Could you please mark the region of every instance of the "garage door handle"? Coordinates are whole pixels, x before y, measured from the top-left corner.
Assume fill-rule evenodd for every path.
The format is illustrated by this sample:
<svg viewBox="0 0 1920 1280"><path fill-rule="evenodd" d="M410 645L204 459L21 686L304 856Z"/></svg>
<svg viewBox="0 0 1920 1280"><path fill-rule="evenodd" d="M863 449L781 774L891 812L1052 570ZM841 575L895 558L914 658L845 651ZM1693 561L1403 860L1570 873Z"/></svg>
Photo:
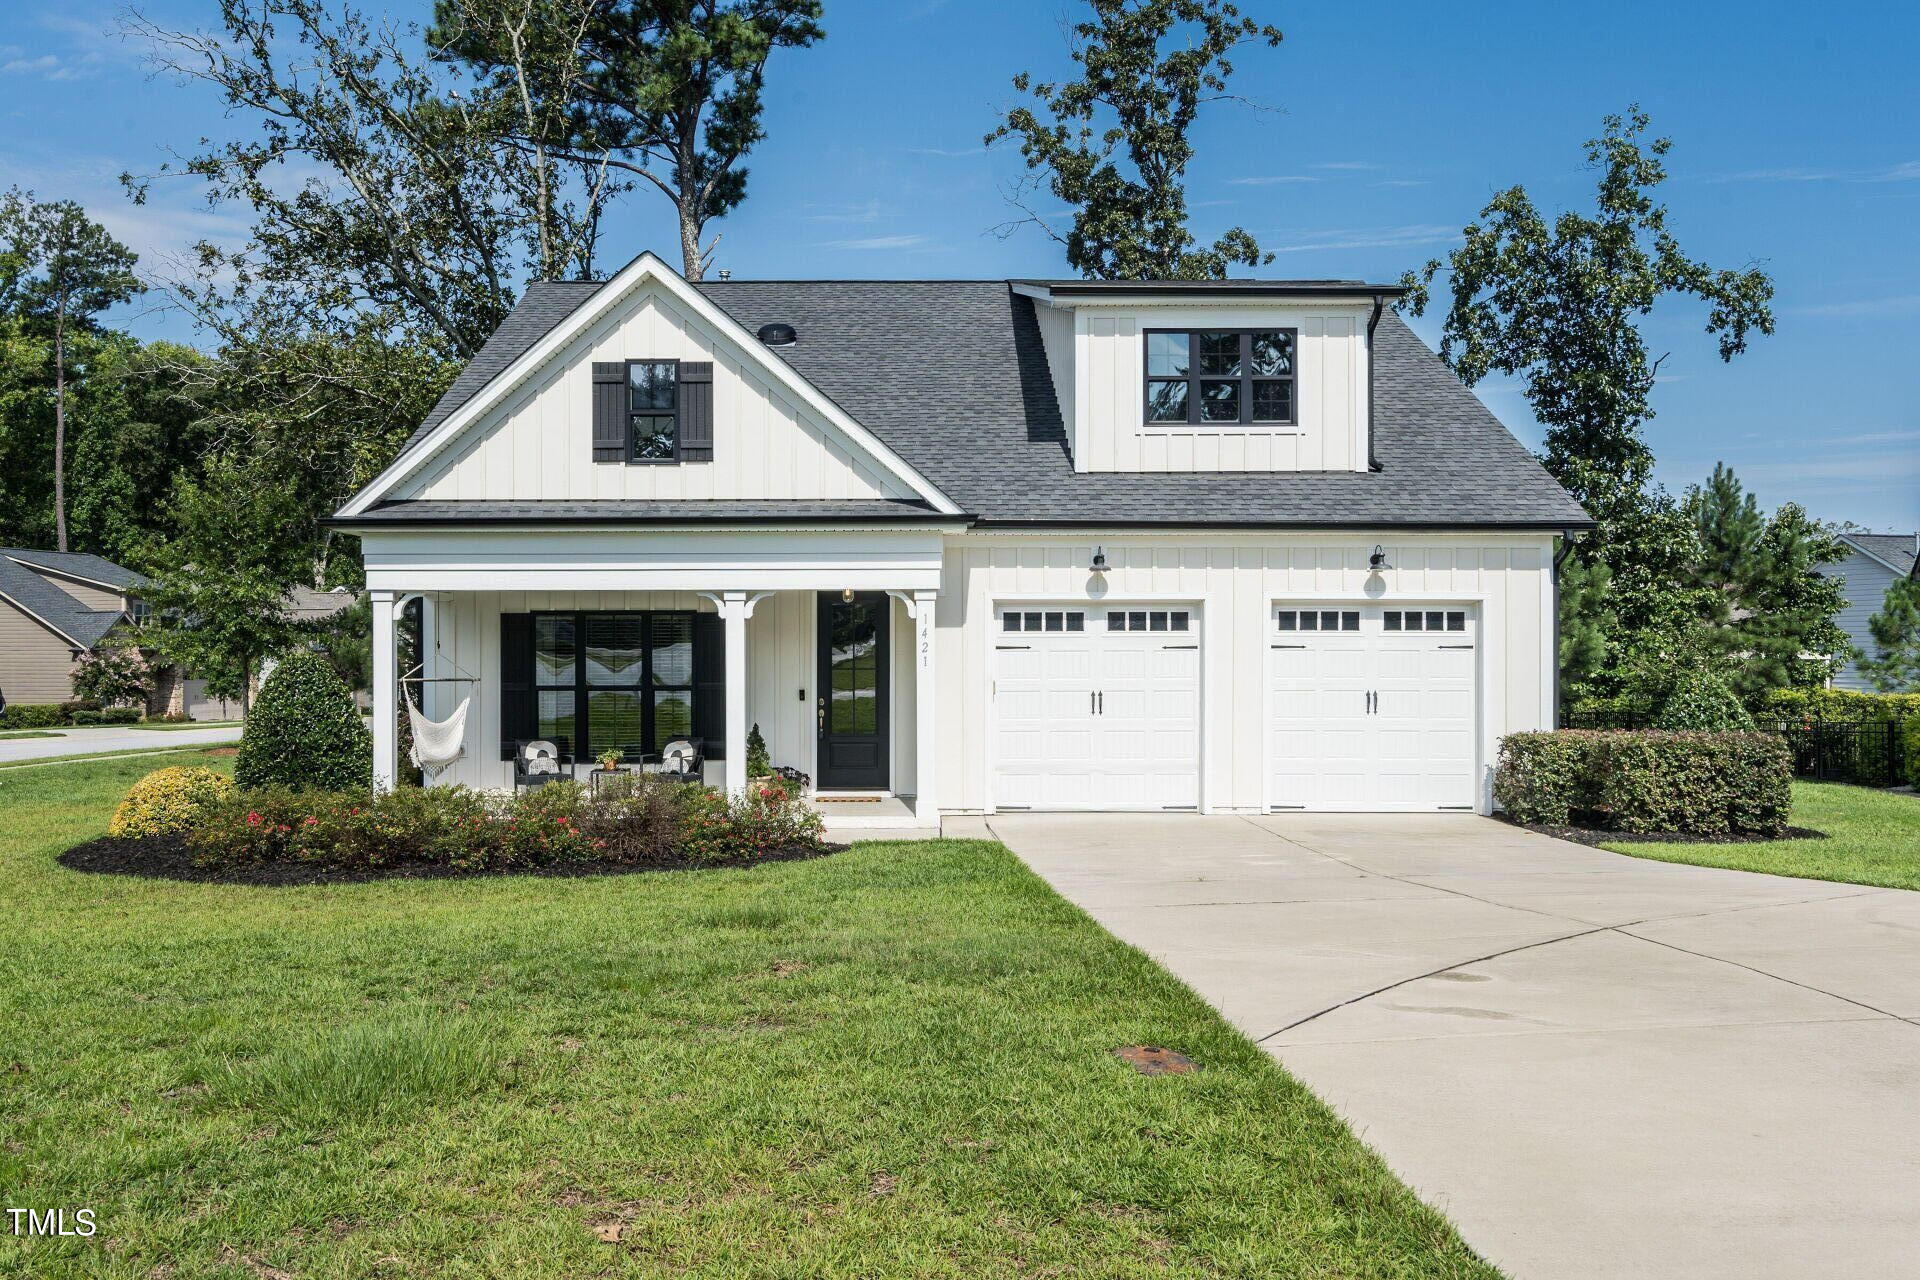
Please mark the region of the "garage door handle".
<svg viewBox="0 0 1920 1280"><path fill-rule="evenodd" d="M1097 702L1097 694L1093 691L1089 691L1089 715L1096 714Z"/></svg>
<svg viewBox="0 0 1920 1280"><path fill-rule="evenodd" d="M1303 644L1274 644L1269 647L1276 650L1303 650L1309 647Z"/></svg>
<svg viewBox="0 0 1920 1280"><path fill-rule="evenodd" d="M1472 650L1475 646L1471 644L1444 644L1437 647L1442 650Z"/></svg>

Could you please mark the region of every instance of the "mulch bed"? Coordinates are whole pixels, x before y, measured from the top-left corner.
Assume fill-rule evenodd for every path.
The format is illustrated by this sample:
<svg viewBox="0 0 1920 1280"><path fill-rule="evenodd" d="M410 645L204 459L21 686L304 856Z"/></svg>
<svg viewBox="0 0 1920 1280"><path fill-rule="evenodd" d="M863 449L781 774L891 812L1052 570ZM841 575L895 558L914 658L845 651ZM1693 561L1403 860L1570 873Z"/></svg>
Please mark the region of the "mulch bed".
<svg viewBox="0 0 1920 1280"><path fill-rule="evenodd" d="M1606 843L1746 844L1775 842L1782 840L1829 839L1828 833L1806 828L1789 827L1779 836L1744 834L1703 834L1679 832L1646 833L1617 831L1580 827L1518 823L1502 815L1495 815L1512 825L1551 837L1596 847Z"/></svg>
<svg viewBox="0 0 1920 1280"><path fill-rule="evenodd" d="M579 861L540 867L499 870L464 870L433 863L410 862L376 870L347 870L300 862L271 862L221 868L196 866L182 836L141 838L102 837L73 847L57 857L58 862L74 871L186 882L272 887L353 884L392 880L477 879L516 876L571 878L624 875L658 871L709 869L811 859L843 851L847 845L830 844L821 849L797 847L756 859L721 862L696 862L674 858L644 863Z"/></svg>

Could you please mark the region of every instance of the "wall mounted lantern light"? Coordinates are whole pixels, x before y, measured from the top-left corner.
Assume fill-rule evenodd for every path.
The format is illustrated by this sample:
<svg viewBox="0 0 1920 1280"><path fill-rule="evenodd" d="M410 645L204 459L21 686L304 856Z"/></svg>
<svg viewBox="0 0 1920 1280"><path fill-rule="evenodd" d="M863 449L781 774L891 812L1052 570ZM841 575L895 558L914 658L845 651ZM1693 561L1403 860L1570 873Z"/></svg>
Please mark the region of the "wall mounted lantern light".
<svg viewBox="0 0 1920 1280"><path fill-rule="evenodd" d="M1382 546L1377 543L1369 557L1370 572L1379 573L1392 567Z"/></svg>
<svg viewBox="0 0 1920 1280"><path fill-rule="evenodd" d="M1096 575L1104 575L1108 570L1108 563L1102 547L1096 547L1089 570Z"/></svg>

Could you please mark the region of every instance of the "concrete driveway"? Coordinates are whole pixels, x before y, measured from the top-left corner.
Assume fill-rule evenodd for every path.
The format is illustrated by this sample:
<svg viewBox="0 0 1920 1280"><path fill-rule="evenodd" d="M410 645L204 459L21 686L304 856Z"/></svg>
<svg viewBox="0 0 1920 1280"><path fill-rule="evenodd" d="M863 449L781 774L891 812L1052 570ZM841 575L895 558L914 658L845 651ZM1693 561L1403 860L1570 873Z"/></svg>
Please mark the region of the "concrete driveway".
<svg viewBox="0 0 1920 1280"><path fill-rule="evenodd" d="M53 759L65 756L100 752L161 750L192 745L213 745L238 741L243 730L240 725L171 730L141 729L124 726L49 729L42 731L59 736L9 739L0 739L0 764Z"/></svg>
<svg viewBox="0 0 1920 1280"><path fill-rule="evenodd" d="M1338 1110L1424 1198L1449 1215L1476 1249L1515 1277L1804 1277L1920 1275L1920 894L1650 862L1556 841L1475 816L1287 815L1264 817L1021 815L990 818L990 829L1069 899L1183 979Z"/></svg>

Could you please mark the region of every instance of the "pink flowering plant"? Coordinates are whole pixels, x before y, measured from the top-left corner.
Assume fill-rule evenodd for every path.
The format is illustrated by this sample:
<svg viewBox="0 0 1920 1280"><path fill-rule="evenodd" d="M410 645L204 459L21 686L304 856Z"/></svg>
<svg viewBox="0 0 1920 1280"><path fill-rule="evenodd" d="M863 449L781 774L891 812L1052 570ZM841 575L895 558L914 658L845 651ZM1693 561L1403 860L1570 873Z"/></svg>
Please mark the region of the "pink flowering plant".
<svg viewBox="0 0 1920 1280"><path fill-rule="evenodd" d="M657 779L641 779L599 797L568 780L510 795L481 793L460 787L400 788L388 793L260 788L224 796L187 837L197 864L213 867L292 861L353 871L377 871L411 864L471 871L505 871L573 864L684 866L752 862L776 855L824 850L820 816L780 782L760 782L738 798Z"/></svg>

